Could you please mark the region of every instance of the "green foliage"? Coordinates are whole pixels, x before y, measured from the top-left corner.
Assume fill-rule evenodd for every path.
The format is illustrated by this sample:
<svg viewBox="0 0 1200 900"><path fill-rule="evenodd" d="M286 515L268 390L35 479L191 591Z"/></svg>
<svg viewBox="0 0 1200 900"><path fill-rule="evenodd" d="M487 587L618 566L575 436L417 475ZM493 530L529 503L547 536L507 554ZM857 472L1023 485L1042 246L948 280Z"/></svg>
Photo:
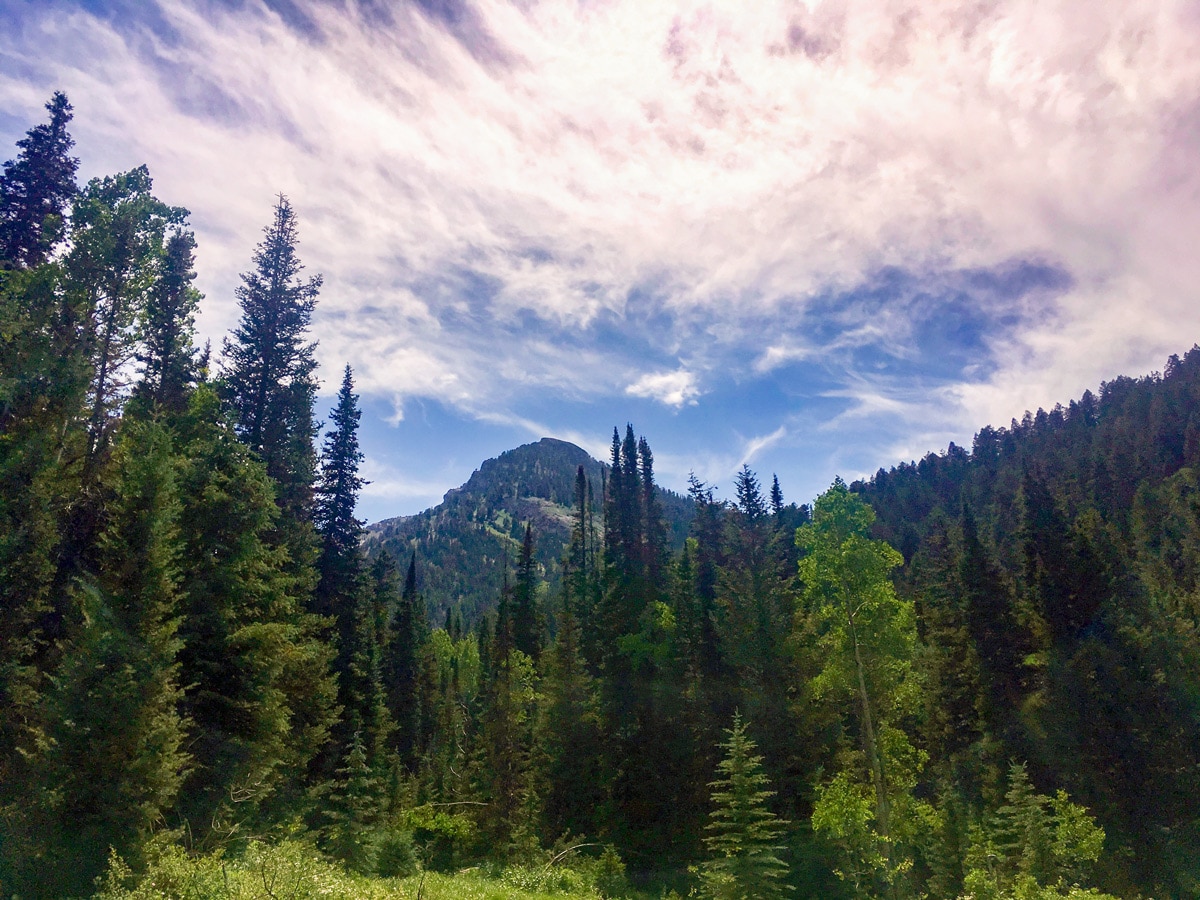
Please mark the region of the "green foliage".
<svg viewBox="0 0 1200 900"><path fill-rule="evenodd" d="M885 885L892 889L913 864L907 848L930 810L911 795L926 756L913 747L901 724L920 708L921 694L912 670L916 639L913 604L898 597L887 574L903 560L887 543L867 537L875 512L849 491L840 479L815 503L812 522L798 529L795 540L804 554L799 563L810 627L816 631L821 668L812 684L818 695L857 709L855 720L863 754L844 753L841 769L830 783L819 790L813 813L813 829L828 834L843 851L843 875L862 893ZM859 783L865 773L874 795L874 807L867 817L863 802L865 788Z"/></svg>
<svg viewBox="0 0 1200 900"><path fill-rule="evenodd" d="M75 175L79 160L68 155L75 142L66 130L72 116L72 107L63 93L57 91L45 106L51 117L49 123L31 128L17 144L20 152L16 160L7 160L0 175L0 268L34 268L44 263L53 249L65 237L67 205L76 194Z"/></svg>
<svg viewBox="0 0 1200 900"><path fill-rule="evenodd" d="M189 743L196 765L184 785L178 812L202 847L261 826L269 808L285 794L295 796L294 783L328 735L333 716L333 687L326 674L332 652L316 641L311 619L300 609L285 550L273 543L274 528L279 515L266 469L237 438L212 389L203 385L192 394L187 413L174 420L180 501L179 534L182 547L179 592L181 665L186 674L182 708L189 724Z"/></svg>
<svg viewBox="0 0 1200 900"><path fill-rule="evenodd" d="M965 861L964 889L967 895L978 900L1039 900L1064 897L1099 897L1103 895L1079 887L1101 855L1106 835L1083 807L1071 802L1065 792L1060 790L1052 798L1037 794L1030 783L1024 766L1014 764L1010 769L1005 802L986 825L973 827Z"/></svg>
<svg viewBox="0 0 1200 900"><path fill-rule="evenodd" d="M98 540L95 571L79 579L75 595L77 615L68 632L63 665L54 678L48 744L41 767L54 820L46 843L49 866L43 876L41 892L77 891L101 871L110 846L125 855L135 852L172 806L189 762L184 746L185 724L179 715L178 626L175 605L178 571L177 520L179 509L168 433L153 424L127 423L113 457L112 496L105 505L107 523Z"/></svg>
<svg viewBox="0 0 1200 900"><path fill-rule="evenodd" d="M701 894L713 900L769 900L786 896L786 885L782 883L788 868L779 855L784 849L781 840L787 824L772 813L767 805L774 792L765 789L769 781L762 771L762 757L755 754L755 743L746 735L746 727L739 715L735 715L732 729L727 731L728 739L722 745L726 754L718 765L718 778L711 783L713 807L703 840L711 856L700 866Z"/></svg>
<svg viewBox="0 0 1200 900"><path fill-rule="evenodd" d="M376 835L375 870L380 877L389 878L400 878L410 876L419 870L419 861L411 832L394 829L383 829Z"/></svg>
<svg viewBox="0 0 1200 900"><path fill-rule="evenodd" d="M287 519L303 521L310 517L315 469L314 439L317 431L312 412L316 389L314 344L307 342L307 333L321 283L320 275L301 281L302 266L297 253L298 235L296 216L288 200L280 194L273 217L253 255L254 270L243 274L236 292L243 314L232 337L224 342L223 394L235 414L240 434L264 463L278 486L276 498Z"/></svg>
<svg viewBox="0 0 1200 900"><path fill-rule="evenodd" d="M168 227L183 225L188 211L167 205L152 195L152 181L148 169L143 165L124 174L92 179L74 201L71 218L73 243L65 261L66 288L87 311L83 343L91 359L92 373L89 397L88 450L85 480L91 480L118 420L128 378L127 367L139 351L137 323L143 319L152 294L161 284L160 262L164 259L164 243Z"/></svg>

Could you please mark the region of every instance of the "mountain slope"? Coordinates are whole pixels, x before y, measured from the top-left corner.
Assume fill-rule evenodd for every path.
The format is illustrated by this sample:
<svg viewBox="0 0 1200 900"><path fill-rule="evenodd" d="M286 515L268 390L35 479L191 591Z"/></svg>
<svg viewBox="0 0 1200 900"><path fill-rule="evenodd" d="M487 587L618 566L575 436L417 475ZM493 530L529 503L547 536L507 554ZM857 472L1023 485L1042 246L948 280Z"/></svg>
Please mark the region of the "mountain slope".
<svg viewBox="0 0 1200 900"><path fill-rule="evenodd" d="M440 505L412 516L386 519L368 527L366 540L369 553L384 547L402 562L416 552L419 585L434 623L441 624L448 609L457 608L468 627L482 612L495 607L502 586L505 568L512 569L519 553L526 523L532 523L535 541L535 558L550 597L557 591L560 560L570 536L575 480L580 465L591 482L599 522L603 475L607 467L572 443L545 437L484 462L461 487L448 491ZM659 490L673 550L681 546L692 516L692 500L669 491Z"/></svg>
<svg viewBox="0 0 1200 900"><path fill-rule="evenodd" d="M1029 413L1006 428L983 428L969 451L954 446L851 486L876 508L875 532L901 549L907 561L897 586L917 602L928 647L943 660L925 686L932 708L946 708L973 676L1002 687L976 709L987 711L1007 757L1025 763L1036 786L1061 788L1094 812L1107 833L1103 879L1115 894L1166 897L1197 896L1193 862L1200 857L1200 828L1195 799L1200 791L1200 348L1171 357L1162 372L1139 378L1119 377L1063 407ZM954 772L964 759L933 759L929 763ZM970 733L958 720L955 731Z"/></svg>

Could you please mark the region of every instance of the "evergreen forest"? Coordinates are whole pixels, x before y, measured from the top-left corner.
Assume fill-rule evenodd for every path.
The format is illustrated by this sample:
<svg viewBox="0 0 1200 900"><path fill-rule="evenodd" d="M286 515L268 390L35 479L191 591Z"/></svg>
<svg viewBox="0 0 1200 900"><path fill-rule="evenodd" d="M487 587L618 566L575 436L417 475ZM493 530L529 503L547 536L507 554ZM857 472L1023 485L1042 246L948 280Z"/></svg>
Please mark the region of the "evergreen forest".
<svg viewBox="0 0 1200 900"><path fill-rule="evenodd" d="M242 317L219 348L196 346L195 242L186 210L158 199L146 167L77 184L68 98L55 94L0 173L0 893L5 897L431 897L970 898L992 900L1188 898L1200 893L1200 348L1168 360L1162 374L1113 380L1069 405L979 432L973 442L849 485L839 479L809 506L786 502L781 485L743 466L729 500L693 477L687 502L657 488L651 444L630 425L614 428L606 466L580 461L544 519L507 513L488 552L502 556L491 600L454 605L422 570L419 534L370 541L355 511L362 481L354 371L347 364L328 424L315 420L318 375L311 321L323 284L301 264L300 222L280 195L236 289ZM483 565L467 551L437 569Z"/></svg>

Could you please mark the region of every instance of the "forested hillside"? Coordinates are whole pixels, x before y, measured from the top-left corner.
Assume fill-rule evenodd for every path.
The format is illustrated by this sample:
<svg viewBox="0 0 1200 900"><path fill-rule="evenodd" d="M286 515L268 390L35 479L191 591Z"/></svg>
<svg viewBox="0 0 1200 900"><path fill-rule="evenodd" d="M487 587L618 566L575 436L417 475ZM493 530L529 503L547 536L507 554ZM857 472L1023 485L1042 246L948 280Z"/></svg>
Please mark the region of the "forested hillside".
<svg viewBox="0 0 1200 900"><path fill-rule="evenodd" d="M965 760L985 752L1026 759L1035 785L1063 787L1095 812L1109 835L1110 864L1155 895L1196 892L1194 859L1200 858L1200 702L1196 627L1200 619L1200 347L1170 358L1161 374L1113 379L1066 406L1030 414L1006 428L982 428L969 453L957 447L893 469L852 487L879 513L874 534L902 549L908 562L899 580L902 594L915 600L935 662L927 689L930 709L961 707L957 718L945 717L942 727L956 731L963 746L940 761L948 770L971 771Z"/></svg>
<svg viewBox="0 0 1200 900"><path fill-rule="evenodd" d="M359 401L348 364L324 435L313 417L317 372L310 323L323 284L303 270L298 216L281 195L240 279L238 325L215 353L195 346L194 239L184 210L157 199L146 168L76 185L67 99L58 93L0 174L0 894L21 897L239 897L243 886L281 897L277 871L325 885L465 869L499 884L571 882L589 895L769 899L787 896L1033 900L1196 896L1200 883L1200 643L1197 638L1200 493L1195 472L1200 350L1142 381L1119 379L1069 407L978 436L971 454L956 448L850 488L839 479L809 507L743 466L727 501L693 478L687 540L674 542L648 439L615 427L604 475L565 443L521 448L482 469L391 553L354 516L360 487ZM498 535L494 556L438 565L509 569L468 625L460 613L432 623L422 589L422 538L456 518ZM547 587L536 510L567 527L558 583Z"/></svg>
<svg viewBox="0 0 1200 900"><path fill-rule="evenodd" d="M444 623L448 612L454 611L468 628L473 625L481 612L494 611L506 572L521 549L527 524L533 526L535 568L550 597L560 590L562 556L569 542L577 472L581 465L592 490L591 509L598 514L606 467L574 444L550 438L545 439L504 452L499 457L485 461L464 485L447 492L442 504L416 515L385 520L369 526L366 532L368 552L374 555L379 547L405 560L414 552L421 561L417 583L434 623ZM693 515L692 500L669 491L660 492L672 551L681 549Z"/></svg>

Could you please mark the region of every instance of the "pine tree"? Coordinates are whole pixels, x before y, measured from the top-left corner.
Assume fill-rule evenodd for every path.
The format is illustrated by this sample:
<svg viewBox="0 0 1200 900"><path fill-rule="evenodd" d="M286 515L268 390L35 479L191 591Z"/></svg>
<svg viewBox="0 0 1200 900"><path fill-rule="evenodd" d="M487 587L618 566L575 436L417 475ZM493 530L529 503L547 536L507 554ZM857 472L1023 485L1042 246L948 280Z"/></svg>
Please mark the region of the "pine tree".
<svg viewBox="0 0 1200 900"><path fill-rule="evenodd" d="M581 630L571 606L569 593L564 589L563 601L557 617L558 628L555 642L545 656L545 673L542 684L543 701L539 718L536 744L538 751L546 827L549 836L588 835L597 833L599 809L604 800L604 786L597 776L602 761L602 735L596 687L581 652Z"/></svg>
<svg viewBox="0 0 1200 900"><path fill-rule="evenodd" d="M140 327L143 347L135 354L142 367L142 379L135 390L135 396L153 408L182 412L186 406L188 389L199 375L197 352L193 345L195 313L202 295L191 285L196 276L194 269L195 238L191 232L176 228L168 237L160 259L156 282L149 292Z"/></svg>
<svg viewBox="0 0 1200 900"><path fill-rule="evenodd" d="M781 517L784 507L784 498L777 475L772 475L772 484L770 492L770 506L772 514L778 519Z"/></svg>
<svg viewBox="0 0 1200 900"><path fill-rule="evenodd" d="M381 817L382 786L368 759L367 746L360 732L355 731L352 736L342 767L338 769L327 803L326 812L328 823L325 828L325 843L329 851L353 870L370 874L374 868L376 847L370 839L372 830Z"/></svg>
<svg viewBox="0 0 1200 900"><path fill-rule="evenodd" d="M176 710L180 699L176 610L179 555L177 523L179 504L167 431L154 424L127 424L113 460L113 494L105 509L107 523L95 551L96 570L80 580L77 590L78 615L70 625L63 665L55 677L50 734L43 771L52 786L47 790L56 819L48 863L44 868L40 893L65 895L85 891L104 866L111 847L130 860L173 805L189 760L184 748L184 724Z"/></svg>
<svg viewBox="0 0 1200 900"><path fill-rule="evenodd" d="M171 420L178 452L179 526L182 547L179 595L183 711L189 723L188 744L195 762L181 792L177 815L200 844L225 841L231 834L268 825L273 815L292 815L306 766L327 739L336 714L336 686L331 676L332 647L318 639L318 626L297 595L285 550L273 542L278 512L265 467L236 437L211 386L201 385L192 393L186 413Z"/></svg>
<svg viewBox="0 0 1200 900"><path fill-rule="evenodd" d="M766 789L769 780L762 770L762 757L755 754L756 745L748 736L740 715L735 715L732 728L727 731L728 739L721 744L726 755L718 765L718 778L711 783L713 807L704 842L711 856L700 866L701 896L715 900L768 900L785 897L790 888L782 882L789 868L778 856L784 849L781 840L788 824L769 810L768 801L775 793Z"/></svg>
<svg viewBox="0 0 1200 900"><path fill-rule="evenodd" d="M767 505L762 495L761 486L755 473L749 468L748 464L744 464L735 477L735 486L738 509L747 520L753 524L766 517L767 513Z"/></svg>
<svg viewBox="0 0 1200 900"><path fill-rule="evenodd" d="M534 825L537 804L532 753L536 710L536 676L531 658L514 647L509 586L505 583L498 608L495 635L485 648L481 641L481 655L486 652L489 664L481 675L481 692L477 740L473 762L473 780L480 799L486 804L479 812L479 823L493 854L505 860L524 849L521 845Z"/></svg>
<svg viewBox="0 0 1200 900"><path fill-rule="evenodd" d="M353 594L361 565L360 546L364 524L354 515L359 492L366 483L357 473L364 456L359 448L357 432L361 414L354 389L352 369L347 364L335 407L329 415L333 428L325 438L320 475L316 492L315 522L323 547L318 567L321 577L318 595L321 612L335 614L337 598Z"/></svg>
<svg viewBox="0 0 1200 900"><path fill-rule="evenodd" d="M314 610L335 622L339 651L337 668L344 689L357 626L355 622L360 595L364 592L364 558L361 551L362 523L354 514L359 491L365 482L357 474L363 455L358 447L357 430L360 417L350 366L346 366L336 405L329 416L334 427L326 437L316 495L315 522L321 545L317 565L318 581L314 598ZM343 689L342 703L349 710L354 703Z"/></svg>
<svg viewBox="0 0 1200 900"><path fill-rule="evenodd" d="M74 143L66 128L72 117L72 107L63 93L56 91L45 107L50 114L50 123L33 127L17 145L21 152L17 159L6 161L0 180L0 268L33 268L45 262L66 233L67 206L76 194L75 176L79 160L69 155Z"/></svg>
<svg viewBox="0 0 1200 900"><path fill-rule="evenodd" d="M531 523L527 524L513 590L511 611L512 621L513 647L528 656L536 663L541 655L545 625L538 598L534 553L534 541Z"/></svg>
<svg viewBox="0 0 1200 900"><path fill-rule="evenodd" d="M394 746L402 763L414 772L423 749L424 739L430 727L428 704L432 686L429 673L428 645L430 637L425 604L417 589L416 551L411 555L403 589L397 589L398 574L393 558L383 550L372 565L371 578L378 601L390 611L390 625L383 650L382 675L387 707L395 724Z"/></svg>
<svg viewBox="0 0 1200 900"><path fill-rule="evenodd" d="M278 484L277 500L287 519L302 522L310 520L315 467L313 406L316 390L315 344L305 342L322 279L319 275L303 281L300 276L303 267L297 254L298 234L296 217L288 200L280 194L271 223L253 254L254 270L241 276L242 282L236 292L243 314L232 338L225 341L224 393L237 418L239 432L254 452L265 462L268 473Z"/></svg>

